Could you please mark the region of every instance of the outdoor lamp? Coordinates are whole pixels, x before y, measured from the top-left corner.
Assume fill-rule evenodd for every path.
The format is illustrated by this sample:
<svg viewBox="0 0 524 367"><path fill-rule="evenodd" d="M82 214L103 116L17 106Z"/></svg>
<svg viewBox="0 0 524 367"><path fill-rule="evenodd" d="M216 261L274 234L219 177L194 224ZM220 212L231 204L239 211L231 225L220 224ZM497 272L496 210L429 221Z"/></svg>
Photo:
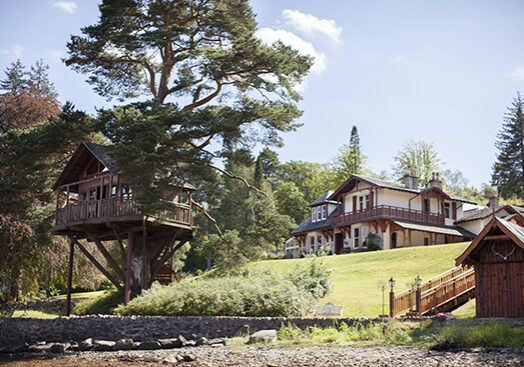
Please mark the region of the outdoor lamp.
<svg viewBox="0 0 524 367"><path fill-rule="evenodd" d="M389 281L391 292L393 292L395 283L395 281L392 276Z"/></svg>
<svg viewBox="0 0 524 367"><path fill-rule="evenodd" d="M419 275L417 275L417 277L415 279L415 284L418 290L419 286L420 288L421 283L421 279Z"/></svg>

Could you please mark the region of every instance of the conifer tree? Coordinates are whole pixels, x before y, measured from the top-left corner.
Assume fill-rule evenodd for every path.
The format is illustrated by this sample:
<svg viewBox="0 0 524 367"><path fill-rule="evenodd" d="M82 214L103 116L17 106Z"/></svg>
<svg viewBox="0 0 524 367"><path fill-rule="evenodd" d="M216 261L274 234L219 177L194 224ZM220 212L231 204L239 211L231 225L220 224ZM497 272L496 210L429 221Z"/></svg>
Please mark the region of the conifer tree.
<svg viewBox="0 0 524 367"><path fill-rule="evenodd" d="M342 183L352 175L356 174L356 175L365 173L365 168L366 156L363 155L361 151L360 140L357 127L353 126L351 130L349 144L345 144L340 148L338 153L333 162L332 167L335 173L336 179L336 184L338 185Z"/></svg>
<svg viewBox="0 0 524 367"><path fill-rule="evenodd" d="M499 193L505 199L514 196L520 199L524 199L524 101L519 93L518 93L507 113L505 113L502 128L497 137L496 147L499 151L496 162L494 163L493 168L491 183L498 187Z"/></svg>
<svg viewBox="0 0 524 367"><path fill-rule="evenodd" d="M263 167L261 157L261 155L259 154L256 161L255 165L254 178L254 186L259 189L262 189L262 185L264 176L263 175Z"/></svg>

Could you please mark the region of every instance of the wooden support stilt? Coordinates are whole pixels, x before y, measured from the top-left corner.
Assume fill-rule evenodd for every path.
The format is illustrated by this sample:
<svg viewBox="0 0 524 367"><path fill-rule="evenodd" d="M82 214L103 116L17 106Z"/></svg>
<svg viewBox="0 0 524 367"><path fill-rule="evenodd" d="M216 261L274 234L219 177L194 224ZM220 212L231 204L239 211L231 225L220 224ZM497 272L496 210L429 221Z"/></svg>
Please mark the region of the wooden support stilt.
<svg viewBox="0 0 524 367"><path fill-rule="evenodd" d="M181 240L179 243L170 250L165 252L164 254L153 267L151 273L151 277L154 277L159 268L163 265L166 260L170 257L188 241L186 240Z"/></svg>
<svg viewBox="0 0 524 367"><path fill-rule="evenodd" d="M128 235L128 241L126 261L125 282L124 299L124 303L126 307L130 301L131 291L131 280L132 264L133 238L133 234L131 231Z"/></svg>
<svg viewBox="0 0 524 367"><path fill-rule="evenodd" d="M123 292L125 290L124 289L116 279L101 265L77 239L74 239L74 242L78 247L91 262L113 283L118 290Z"/></svg>
<svg viewBox="0 0 524 367"><path fill-rule="evenodd" d="M114 269L116 273L123 282L125 277L125 276L123 271L118 264L104 246L101 242L93 233L87 232L87 234L90 240L94 242L99 250L107 261L110 266Z"/></svg>
<svg viewBox="0 0 524 367"><path fill-rule="evenodd" d="M68 266L67 292L66 305L66 316L69 317L71 312L71 296L72 284L73 268L74 246L74 241L72 237L70 237L69 261Z"/></svg>

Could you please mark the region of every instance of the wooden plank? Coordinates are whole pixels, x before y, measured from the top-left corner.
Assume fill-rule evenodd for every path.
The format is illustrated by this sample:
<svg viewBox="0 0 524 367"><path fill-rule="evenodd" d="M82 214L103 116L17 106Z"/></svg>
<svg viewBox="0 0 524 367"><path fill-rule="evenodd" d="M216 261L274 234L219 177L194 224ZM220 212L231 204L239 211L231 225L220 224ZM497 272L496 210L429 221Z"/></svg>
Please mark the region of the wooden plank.
<svg viewBox="0 0 524 367"><path fill-rule="evenodd" d="M69 255L68 270L67 287L66 308L66 316L69 317L71 312L71 294L72 286L73 268L74 246L74 242L72 238L70 236L69 241L70 239Z"/></svg>
<svg viewBox="0 0 524 367"><path fill-rule="evenodd" d="M497 241L510 240L512 239L508 236L504 234L502 235L492 235L486 236L482 238L483 242L484 240L488 241L490 240L493 241Z"/></svg>

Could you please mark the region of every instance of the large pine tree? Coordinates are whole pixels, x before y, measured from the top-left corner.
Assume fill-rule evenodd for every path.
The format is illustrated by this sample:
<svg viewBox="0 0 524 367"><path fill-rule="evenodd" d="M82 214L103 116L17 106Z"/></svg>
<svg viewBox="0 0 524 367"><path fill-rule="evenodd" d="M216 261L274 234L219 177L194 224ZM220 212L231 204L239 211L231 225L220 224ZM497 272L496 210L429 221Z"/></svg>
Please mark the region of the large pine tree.
<svg viewBox="0 0 524 367"><path fill-rule="evenodd" d="M497 137L496 147L499 151L496 162L494 163L491 183L497 186L500 194L503 198L507 198L515 196L520 199L524 199L524 101L519 92L506 113L505 112L502 128Z"/></svg>

